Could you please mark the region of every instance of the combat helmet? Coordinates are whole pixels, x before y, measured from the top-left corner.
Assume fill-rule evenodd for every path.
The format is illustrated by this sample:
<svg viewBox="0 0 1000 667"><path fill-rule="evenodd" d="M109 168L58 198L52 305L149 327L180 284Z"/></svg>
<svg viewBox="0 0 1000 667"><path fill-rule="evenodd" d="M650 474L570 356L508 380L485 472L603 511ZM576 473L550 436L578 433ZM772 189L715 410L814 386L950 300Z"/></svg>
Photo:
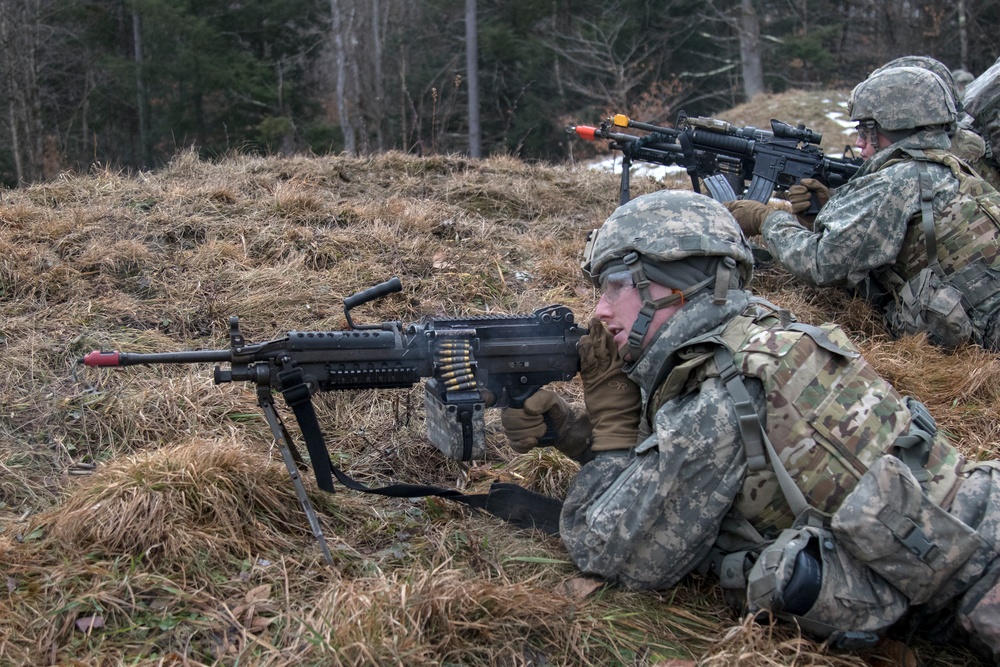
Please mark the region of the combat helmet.
<svg viewBox="0 0 1000 667"><path fill-rule="evenodd" d="M928 69L906 66L883 69L857 85L852 92L848 106L851 119L857 121L874 120L882 129L892 132L932 126L945 126L951 132L957 119L957 113L953 95L942 80Z"/></svg>
<svg viewBox="0 0 1000 667"><path fill-rule="evenodd" d="M706 196L687 191L663 190L638 197L619 207L601 226L590 234L581 266L585 277L598 288L609 275L629 271L644 304L628 339L633 360L638 358L641 344L655 311L714 286L714 303L725 304L728 290L746 285L752 277L753 261L751 249L737 223L724 205ZM652 300L648 286L650 281L676 289L677 293L660 300Z"/></svg>
<svg viewBox="0 0 1000 667"><path fill-rule="evenodd" d="M868 78L880 73L888 69L903 67L915 67L925 69L937 75L946 86L956 107L957 113L962 113L962 103L955 77L950 69L941 62L928 56L908 55L891 60L871 73Z"/></svg>

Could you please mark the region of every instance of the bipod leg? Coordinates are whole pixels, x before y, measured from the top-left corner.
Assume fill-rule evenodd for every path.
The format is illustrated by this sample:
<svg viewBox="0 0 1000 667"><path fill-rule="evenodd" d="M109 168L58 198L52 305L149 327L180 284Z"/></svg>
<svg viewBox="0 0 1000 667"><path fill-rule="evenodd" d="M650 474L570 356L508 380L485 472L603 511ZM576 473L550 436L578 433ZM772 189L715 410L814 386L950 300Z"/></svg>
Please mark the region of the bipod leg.
<svg viewBox="0 0 1000 667"><path fill-rule="evenodd" d="M630 198L630 172L632 161L632 156L628 149L623 148L622 167L622 174L620 182L620 200L619 205L623 205L629 202Z"/></svg>
<svg viewBox="0 0 1000 667"><path fill-rule="evenodd" d="M292 444L290 436L285 426L273 405L269 386L258 386L258 403L262 409L276 441L280 448L283 460L290 475L297 494L314 536L328 565L334 566L333 559L326 542L321 526L309 500L292 452Z"/></svg>

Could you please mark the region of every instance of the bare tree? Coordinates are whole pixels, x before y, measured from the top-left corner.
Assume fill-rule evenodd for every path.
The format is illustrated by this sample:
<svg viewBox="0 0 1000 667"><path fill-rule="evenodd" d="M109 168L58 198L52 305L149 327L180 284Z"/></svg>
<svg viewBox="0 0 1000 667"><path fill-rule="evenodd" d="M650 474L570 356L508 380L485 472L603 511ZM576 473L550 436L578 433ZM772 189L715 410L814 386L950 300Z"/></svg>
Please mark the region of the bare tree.
<svg viewBox="0 0 1000 667"><path fill-rule="evenodd" d="M345 14L343 8L344 0L330 0L331 16L331 35L333 46L336 70L336 103L338 118L344 138L344 151L353 154L357 152L357 140L353 110L349 108L348 96L349 92L348 72L351 66L349 61L348 38L353 21L353 7Z"/></svg>
<svg viewBox="0 0 1000 667"><path fill-rule="evenodd" d="M466 30L466 74L468 97L468 121L469 143L469 155L476 158L481 157L480 102L479 97L477 23L476 0L466 0L465 26Z"/></svg>
<svg viewBox="0 0 1000 667"><path fill-rule="evenodd" d="M746 99L750 100L755 96L764 92L764 83L761 44L761 35L760 22L752 0L740 0L734 5L725 0L721 3L716 0L706 0L708 9L738 37L743 92Z"/></svg>
<svg viewBox="0 0 1000 667"><path fill-rule="evenodd" d="M567 74L559 80L565 88L600 106L609 108L618 107L649 84L659 57L659 45L642 45L623 36L628 19L617 7L611 10L607 20L595 21L577 18L569 32L553 29L546 44L560 57L572 65L576 75Z"/></svg>
<svg viewBox="0 0 1000 667"><path fill-rule="evenodd" d="M43 152L44 132L39 84L39 65L38 56L43 38L42 9L41 0L0 0L0 80L7 103L7 120L18 183L29 182L43 176Z"/></svg>
<svg viewBox="0 0 1000 667"><path fill-rule="evenodd" d="M746 99L750 100L764 92L764 81L760 42L761 37L759 20L753 5L753 0L740 0L738 19L736 23L736 28L739 39L743 79L743 86Z"/></svg>
<svg viewBox="0 0 1000 667"><path fill-rule="evenodd" d="M145 77L143 54L141 21L137 12L133 9L132 14L133 40L136 83L136 89L139 127L139 140L138 159L140 167L149 167L152 163L149 123L149 100Z"/></svg>

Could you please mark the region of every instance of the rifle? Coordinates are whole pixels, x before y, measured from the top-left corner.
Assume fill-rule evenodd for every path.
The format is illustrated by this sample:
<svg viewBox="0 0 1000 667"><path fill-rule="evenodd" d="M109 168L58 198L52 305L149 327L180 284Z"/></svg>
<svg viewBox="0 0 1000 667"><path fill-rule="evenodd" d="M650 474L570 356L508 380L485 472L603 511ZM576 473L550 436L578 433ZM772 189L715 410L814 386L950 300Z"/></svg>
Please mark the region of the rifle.
<svg viewBox="0 0 1000 667"><path fill-rule="evenodd" d="M243 339L236 316L229 318L229 349L136 354L116 351L92 351L77 361L88 367L206 363L227 364L226 368L216 365L213 378L216 384L240 381L255 384L258 403L272 431L313 532L328 563L333 561L297 470L305 465L273 404L272 389L281 393L300 425L319 489L333 494L333 476L351 489L399 497L441 495L506 517L490 506L496 502L486 496L464 495L452 489L398 484L374 490L357 482L332 465L310 397L317 392L358 389L409 388L425 377L425 405L428 437L445 455L463 461L485 456L484 411L486 407L523 407L524 401L546 383L571 380L579 370L578 342L587 331L574 323L574 315L566 306L552 305L521 316L438 317L407 325L395 320L371 325L356 325L349 311L358 306L403 289L397 277L343 299L348 329L341 331L292 331L278 339L252 344Z"/></svg>
<svg viewBox="0 0 1000 667"><path fill-rule="evenodd" d="M822 135L801 125L797 127L772 119L770 132L752 127L738 127L716 118L689 117L682 111L673 129L632 120L620 113L602 122L599 128L588 126L567 126L566 130L588 140L610 139L609 148L623 151L620 205L629 201L629 169L633 159L667 166L676 164L685 167L695 192L702 193L699 181L703 181L711 196L720 201L730 201L739 197L766 203L775 189L784 190L805 178L813 178L832 188L847 182L860 167L862 160L856 157L838 159L825 156L821 148ZM630 128L648 132L643 137L612 131L612 127ZM815 214L819 208L815 200L807 213Z"/></svg>

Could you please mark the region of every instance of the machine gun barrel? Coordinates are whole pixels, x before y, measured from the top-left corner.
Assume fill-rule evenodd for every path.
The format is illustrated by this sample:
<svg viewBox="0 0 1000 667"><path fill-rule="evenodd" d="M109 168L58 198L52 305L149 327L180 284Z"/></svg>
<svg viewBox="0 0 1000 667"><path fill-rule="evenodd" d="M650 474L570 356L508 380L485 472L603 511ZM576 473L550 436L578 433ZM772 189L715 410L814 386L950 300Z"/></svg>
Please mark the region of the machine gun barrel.
<svg viewBox="0 0 1000 667"><path fill-rule="evenodd" d="M402 290L398 277L343 299L349 329L341 331L290 331L280 339L248 344L240 330L238 317L230 318L230 349L145 353L93 350L77 362L88 367L115 367L139 365L216 363L214 377L216 384L238 381L252 382L262 389L279 391L287 397L301 386L311 394L327 391L411 387L424 379L429 437L446 455L462 460L483 457L485 450L482 409L486 407L518 407L539 388L551 382L571 380L579 370L578 343L587 330L576 325L572 311L561 305L542 307L530 315L454 317L431 317L407 326L395 321L371 325L356 325L350 316L351 308Z"/></svg>
<svg viewBox="0 0 1000 667"><path fill-rule="evenodd" d="M83 356L78 362L87 366L94 367L109 366L107 367L159 364L215 363L232 361L232 350L219 350L205 350L159 353L127 353L115 351L93 351Z"/></svg>

